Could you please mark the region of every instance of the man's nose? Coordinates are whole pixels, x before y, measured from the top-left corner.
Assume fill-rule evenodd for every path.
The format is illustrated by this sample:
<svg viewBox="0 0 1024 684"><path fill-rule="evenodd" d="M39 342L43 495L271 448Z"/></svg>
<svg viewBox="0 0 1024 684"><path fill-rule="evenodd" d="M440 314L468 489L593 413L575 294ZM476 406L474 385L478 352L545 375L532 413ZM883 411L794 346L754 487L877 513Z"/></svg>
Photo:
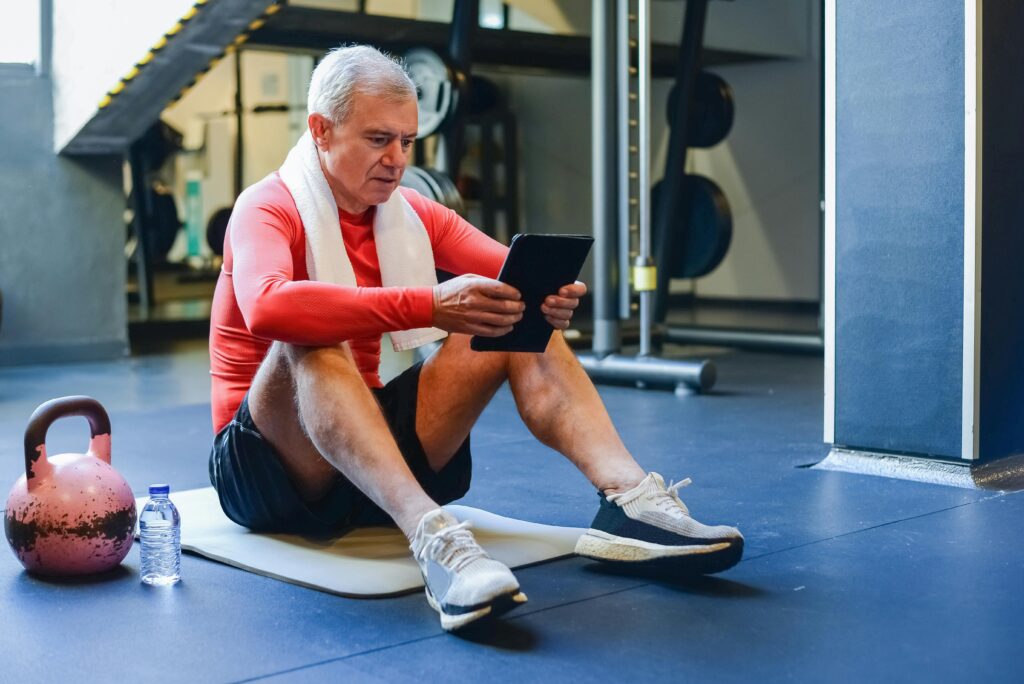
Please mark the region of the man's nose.
<svg viewBox="0 0 1024 684"><path fill-rule="evenodd" d="M406 164L406 154L403 148L401 139L399 138L389 144L385 151L382 163L387 166L403 168Z"/></svg>

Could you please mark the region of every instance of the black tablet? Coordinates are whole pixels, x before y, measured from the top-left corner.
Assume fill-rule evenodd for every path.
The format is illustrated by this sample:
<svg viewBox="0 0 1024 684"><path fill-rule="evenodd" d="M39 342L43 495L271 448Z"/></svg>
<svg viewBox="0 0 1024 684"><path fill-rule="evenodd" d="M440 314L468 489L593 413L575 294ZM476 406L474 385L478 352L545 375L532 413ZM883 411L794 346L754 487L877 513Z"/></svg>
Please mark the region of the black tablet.
<svg viewBox="0 0 1024 684"><path fill-rule="evenodd" d="M498 337L473 336L470 347L477 351L489 351L544 352L554 329L546 320L540 307L546 297L557 293L560 288L576 281L593 242L593 237L584 235L518 234L513 237L506 259L497 279L519 289L526 306L523 317L508 334Z"/></svg>

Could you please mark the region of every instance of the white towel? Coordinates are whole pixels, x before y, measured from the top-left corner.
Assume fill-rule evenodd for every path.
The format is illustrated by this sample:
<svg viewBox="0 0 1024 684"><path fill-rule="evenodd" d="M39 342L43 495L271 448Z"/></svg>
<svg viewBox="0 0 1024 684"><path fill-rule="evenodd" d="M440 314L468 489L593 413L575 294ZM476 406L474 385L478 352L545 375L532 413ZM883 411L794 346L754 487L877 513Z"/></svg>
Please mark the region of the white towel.
<svg viewBox="0 0 1024 684"><path fill-rule="evenodd" d="M322 170L316 148L308 130L290 151L279 172L282 179L296 203L306 236L306 262L310 279L354 288L357 284L342 236L337 205ZM373 228L383 286L414 287L435 286L437 282L431 244L425 228L416 212L396 188L388 200L376 207ZM447 333L437 328L420 328L389 332L395 351L403 351L446 337Z"/></svg>

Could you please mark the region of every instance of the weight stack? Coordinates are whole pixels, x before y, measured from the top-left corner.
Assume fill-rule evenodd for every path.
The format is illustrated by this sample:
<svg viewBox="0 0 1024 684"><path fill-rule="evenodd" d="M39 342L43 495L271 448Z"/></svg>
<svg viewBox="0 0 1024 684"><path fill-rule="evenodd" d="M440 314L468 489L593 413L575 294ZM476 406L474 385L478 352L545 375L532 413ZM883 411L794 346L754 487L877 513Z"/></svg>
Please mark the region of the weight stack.
<svg viewBox="0 0 1024 684"><path fill-rule="evenodd" d="M853 2L827 0L825 7L825 345L825 441L841 452L862 452L885 459L894 454L973 465L1024 452L1024 267L1024 191L1024 138L1019 118L1024 109L1024 43L1017 34L1024 25L1024 4L1016 0L967 0L959 2L864 0Z"/></svg>

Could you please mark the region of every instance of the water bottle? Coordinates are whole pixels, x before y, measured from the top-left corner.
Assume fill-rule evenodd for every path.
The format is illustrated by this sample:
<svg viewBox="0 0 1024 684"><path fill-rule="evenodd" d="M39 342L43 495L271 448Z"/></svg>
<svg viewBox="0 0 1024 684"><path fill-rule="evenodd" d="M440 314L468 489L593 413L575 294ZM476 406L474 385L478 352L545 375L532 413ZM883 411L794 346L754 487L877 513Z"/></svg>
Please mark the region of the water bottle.
<svg viewBox="0 0 1024 684"><path fill-rule="evenodd" d="M139 519L141 550L141 582L152 585L170 585L180 580L180 514L169 498L169 486L164 484L149 486L150 498L142 509Z"/></svg>

